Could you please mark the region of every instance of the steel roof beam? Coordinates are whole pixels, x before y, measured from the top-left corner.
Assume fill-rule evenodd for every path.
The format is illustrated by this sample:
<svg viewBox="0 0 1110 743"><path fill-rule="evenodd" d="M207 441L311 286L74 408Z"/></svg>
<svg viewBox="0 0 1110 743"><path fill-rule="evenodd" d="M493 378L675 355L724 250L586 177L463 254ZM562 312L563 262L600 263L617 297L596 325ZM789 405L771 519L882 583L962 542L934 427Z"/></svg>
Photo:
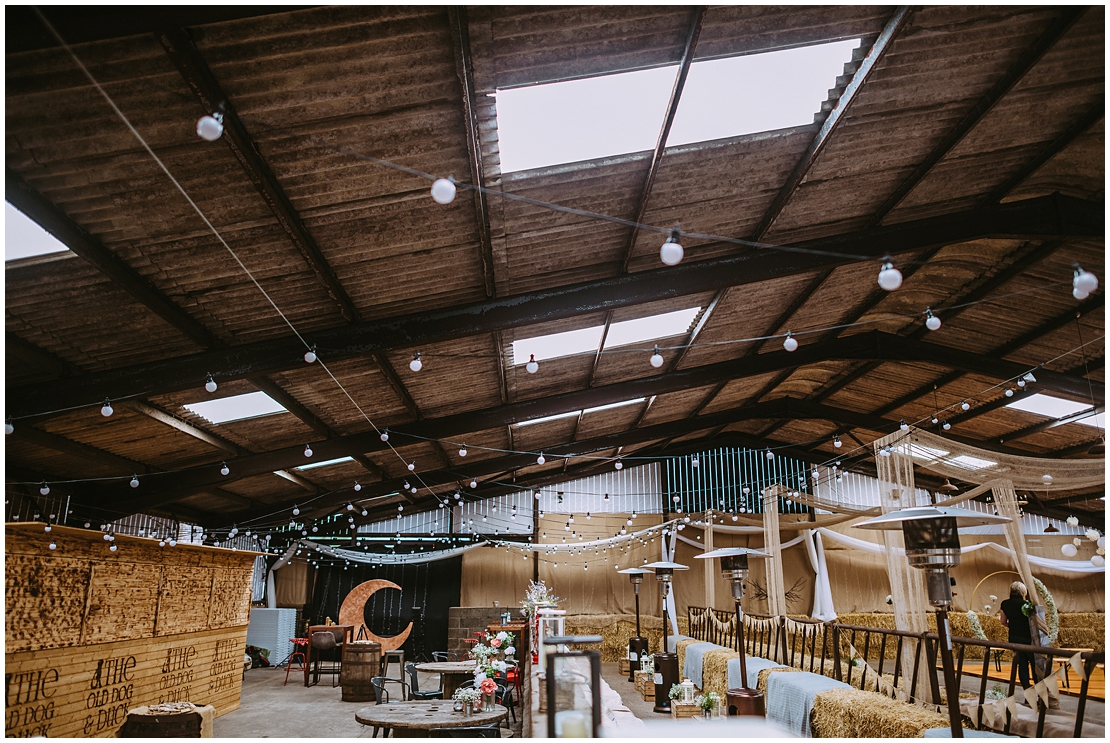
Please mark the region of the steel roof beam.
<svg viewBox="0 0 1110 743"><path fill-rule="evenodd" d="M624 275L617 277L465 305L306 333L305 337L326 361L370 354L393 348L428 344L613 309L788 276L852 262L856 255L884 256L894 244L907 251L987 237L1055 239L1070 236L1103 236L1104 204L1055 195L879 228L865 233L851 233L797 244L831 254L761 251ZM20 417L134 395L136 389L158 394L195 387L213 371L219 380L244 378L301 367L304 348L297 338L282 338L192 355L8 389L8 412Z"/></svg>

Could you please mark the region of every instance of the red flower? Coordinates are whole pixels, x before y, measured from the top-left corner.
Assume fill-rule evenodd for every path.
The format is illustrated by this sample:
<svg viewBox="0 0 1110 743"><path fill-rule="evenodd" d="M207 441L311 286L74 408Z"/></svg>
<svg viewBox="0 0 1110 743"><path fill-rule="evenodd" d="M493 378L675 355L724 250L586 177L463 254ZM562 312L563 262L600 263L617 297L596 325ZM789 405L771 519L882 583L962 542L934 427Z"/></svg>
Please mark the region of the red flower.
<svg viewBox="0 0 1110 743"><path fill-rule="evenodd" d="M502 645L502 641L495 637L490 640L490 645L494 648L498 648Z"/></svg>
<svg viewBox="0 0 1110 743"><path fill-rule="evenodd" d="M485 694L492 694L496 691L497 687L495 682L491 679L487 678L480 683L480 690Z"/></svg>

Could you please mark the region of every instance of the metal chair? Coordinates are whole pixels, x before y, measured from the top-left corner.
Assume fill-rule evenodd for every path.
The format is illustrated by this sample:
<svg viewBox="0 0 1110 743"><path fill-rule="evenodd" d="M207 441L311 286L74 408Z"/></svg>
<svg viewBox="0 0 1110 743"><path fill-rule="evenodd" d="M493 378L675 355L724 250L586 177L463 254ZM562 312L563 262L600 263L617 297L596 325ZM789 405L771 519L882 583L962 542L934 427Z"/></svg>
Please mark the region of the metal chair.
<svg viewBox="0 0 1110 743"><path fill-rule="evenodd" d="M404 701L412 699L409 685L402 680L381 676L370 679L375 692L375 704L378 705L390 701L390 695L387 689L385 688L386 684L398 684L401 688L401 699L397 701ZM376 737L380 726L373 726L372 737ZM390 729L387 728L383 734L383 738L389 736Z"/></svg>
<svg viewBox="0 0 1110 743"><path fill-rule="evenodd" d="M513 723L516 723L515 710L516 702L513 695L513 688L508 682L501 678L494 678L498 690L495 693L495 699L498 703L507 708L512 717ZM507 716L504 721L508 728L509 725Z"/></svg>
<svg viewBox="0 0 1110 743"><path fill-rule="evenodd" d="M442 682L442 675L440 675L440 687L436 690L427 690L423 691L419 690L418 681L418 674L415 663L410 662L405 665L405 670L408 674L411 681L410 699L441 699L443 691Z"/></svg>
<svg viewBox="0 0 1110 743"><path fill-rule="evenodd" d="M456 662L462 660L461 654L456 651L436 651L432 653L433 660L436 662Z"/></svg>
<svg viewBox="0 0 1110 743"><path fill-rule="evenodd" d="M303 652L308 643L307 638L290 638L294 646L294 650L286 660L287 667L285 680L283 686L287 684L290 671L294 660L298 660L300 664L299 672L307 672L307 665L305 653Z"/></svg>
<svg viewBox="0 0 1110 743"><path fill-rule="evenodd" d="M434 728L429 731L429 738L501 738L499 725L491 725L489 726L461 727L455 728Z"/></svg>
<svg viewBox="0 0 1110 743"><path fill-rule="evenodd" d="M318 631L312 633L310 640L312 651L312 665L311 674L313 678L312 685L318 684L320 673L331 674L333 678L333 688L338 685L341 669L342 660L343 636L337 637L335 633L328 631ZM330 668L320 669L320 654L325 651L332 651L339 654L339 660L332 659Z"/></svg>

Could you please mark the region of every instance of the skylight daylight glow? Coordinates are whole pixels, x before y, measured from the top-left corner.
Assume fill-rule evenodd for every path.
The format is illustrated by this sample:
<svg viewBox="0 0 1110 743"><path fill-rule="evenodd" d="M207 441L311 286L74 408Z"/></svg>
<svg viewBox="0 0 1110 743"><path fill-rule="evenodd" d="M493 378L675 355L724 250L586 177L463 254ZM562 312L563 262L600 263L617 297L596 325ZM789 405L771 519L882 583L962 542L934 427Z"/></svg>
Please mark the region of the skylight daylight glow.
<svg viewBox="0 0 1110 743"><path fill-rule="evenodd" d="M259 391L209 401L205 401L183 405L184 408L214 424L219 424L285 412L287 410L263 392Z"/></svg>
<svg viewBox="0 0 1110 743"><path fill-rule="evenodd" d="M966 455L961 455L948 460L948 462L968 469L982 469L996 466L997 462L982 459Z"/></svg>
<svg viewBox="0 0 1110 743"><path fill-rule="evenodd" d="M312 463L294 468L299 471L314 469L352 461L353 461L353 457L348 456L320 462Z"/></svg>
<svg viewBox="0 0 1110 743"><path fill-rule="evenodd" d="M700 306L636 319L612 323L606 336L603 350L681 335L687 332L700 311ZM534 354L536 362L590 352L597 352L605 326L599 325L593 327L518 340L511 344L510 349L513 366L527 363L530 356Z"/></svg>
<svg viewBox="0 0 1110 743"><path fill-rule="evenodd" d="M6 202L5 209L5 261L55 253L66 252L70 250L34 221L22 213L10 203Z"/></svg>
<svg viewBox="0 0 1110 743"><path fill-rule="evenodd" d="M1089 404L1076 402L1039 393L1026 396L1006 405L1006 407L1055 419L1062 418L1092 408ZM1078 422L1085 422L1091 419L1084 419Z"/></svg>
<svg viewBox="0 0 1110 743"><path fill-rule="evenodd" d="M655 146L678 67L671 66L496 91L497 116L501 171L505 173L649 150ZM692 63L666 145L674 146L810 124L860 40L847 40L776 51Z"/></svg>
<svg viewBox="0 0 1110 743"><path fill-rule="evenodd" d="M582 414L587 414L645 402L646 397L637 398L580 410L571 411L535 419L531 420L523 421L512 424L516 427L521 427L554 421L567 418L576 417Z"/></svg>

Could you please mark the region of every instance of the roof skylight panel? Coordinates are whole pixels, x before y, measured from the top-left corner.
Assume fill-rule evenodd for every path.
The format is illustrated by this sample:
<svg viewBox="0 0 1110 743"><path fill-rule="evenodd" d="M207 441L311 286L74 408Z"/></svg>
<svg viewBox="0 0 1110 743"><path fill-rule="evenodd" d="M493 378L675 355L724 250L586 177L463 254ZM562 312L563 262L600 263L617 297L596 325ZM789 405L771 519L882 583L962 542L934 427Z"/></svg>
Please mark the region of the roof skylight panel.
<svg viewBox="0 0 1110 743"><path fill-rule="evenodd" d="M662 314L620 322L612 323L605 341L606 349L686 334L693 322L701 310L700 306Z"/></svg>
<svg viewBox="0 0 1110 743"><path fill-rule="evenodd" d="M335 465L338 464L353 461L353 457L349 456L318 462L308 464L296 467L295 469L299 471L308 470Z"/></svg>
<svg viewBox="0 0 1110 743"><path fill-rule="evenodd" d="M16 208L10 203L6 201L5 212L5 261L69 251L68 247L63 244L34 221Z"/></svg>
<svg viewBox="0 0 1110 743"><path fill-rule="evenodd" d="M1039 393L1035 393L1018 399L1006 405L1006 407L1055 419L1062 418L1091 408L1090 404L1076 402Z"/></svg>
<svg viewBox="0 0 1110 743"><path fill-rule="evenodd" d="M533 354L537 362L590 352L595 354L601 342L604 325L598 325L593 327L515 340L510 347L512 365L524 365ZM701 307L695 307L611 324L605 339L605 349L635 344L685 334L701 311Z"/></svg>
<svg viewBox="0 0 1110 743"><path fill-rule="evenodd" d="M184 408L214 424L220 424L235 421L255 418L285 412L286 409L263 392L259 391L219 399L187 404Z"/></svg>
<svg viewBox="0 0 1110 743"><path fill-rule="evenodd" d="M669 66L496 91L497 118L501 171L506 173L654 149L678 68ZM860 41L856 39L692 63L666 145L674 146L810 124Z"/></svg>

